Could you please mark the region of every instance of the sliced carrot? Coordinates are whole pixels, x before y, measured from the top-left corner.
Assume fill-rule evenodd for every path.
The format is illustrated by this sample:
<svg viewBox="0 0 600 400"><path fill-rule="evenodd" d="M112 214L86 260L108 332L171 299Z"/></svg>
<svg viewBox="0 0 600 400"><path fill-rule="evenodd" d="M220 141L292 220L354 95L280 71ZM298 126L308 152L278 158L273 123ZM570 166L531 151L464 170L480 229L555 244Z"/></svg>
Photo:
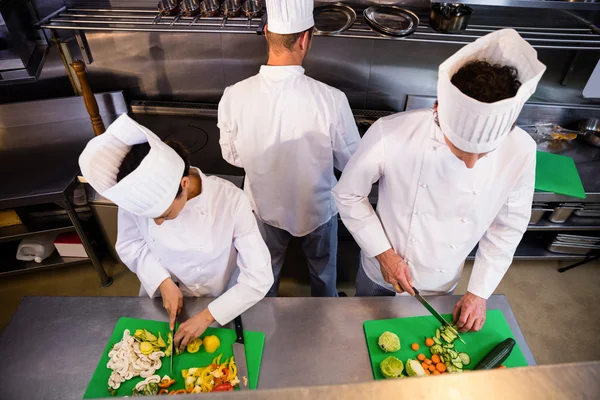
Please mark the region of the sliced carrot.
<svg viewBox="0 0 600 400"><path fill-rule="evenodd" d="M505 365L502 365L496 368L501 369L507 368Z"/></svg>
<svg viewBox="0 0 600 400"><path fill-rule="evenodd" d="M436 370L431 374L435 375L439 375L442 373Z"/></svg>
<svg viewBox="0 0 600 400"><path fill-rule="evenodd" d="M433 363L431 359L427 359L427 357L424 361L426 364L431 365Z"/></svg>
<svg viewBox="0 0 600 400"><path fill-rule="evenodd" d="M417 356L418 360L423 361L427 358L426 357L425 355L421 353L422 354L420 354Z"/></svg>
<svg viewBox="0 0 600 400"><path fill-rule="evenodd" d="M423 369L427 370L429 366L429 365L424 362L420 365L424 368Z"/></svg>
<svg viewBox="0 0 600 400"><path fill-rule="evenodd" d="M434 342L432 338L426 338L425 343L427 347L430 347L434 345Z"/></svg>
<svg viewBox="0 0 600 400"><path fill-rule="evenodd" d="M426 376L427 375L431 375L431 372L427 369L425 369Z"/></svg>
<svg viewBox="0 0 600 400"><path fill-rule="evenodd" d="M413 343L411 346L412 350L417 351L419 350L419 345L417 343Z"/></svg>
<svg viewBox="0 0 600 400"><path fill-rule="evenodd" d="M441 361L439 355L435 354L431 357L432 362L436 364L440 362Z"/></svg>
<svg viewBox="0 0 600 400"><path fill-rule="evenodd" d="M440 362L436 365L436 369L441 372L447 371L445 370L447 369L445 364Z"/></svg>
<svg viewBox="0 0 600 400"><path fill-rule="evenodd" d="M433 365L429 365L428 369L432 372L436 370L436 367Z"/></svg>

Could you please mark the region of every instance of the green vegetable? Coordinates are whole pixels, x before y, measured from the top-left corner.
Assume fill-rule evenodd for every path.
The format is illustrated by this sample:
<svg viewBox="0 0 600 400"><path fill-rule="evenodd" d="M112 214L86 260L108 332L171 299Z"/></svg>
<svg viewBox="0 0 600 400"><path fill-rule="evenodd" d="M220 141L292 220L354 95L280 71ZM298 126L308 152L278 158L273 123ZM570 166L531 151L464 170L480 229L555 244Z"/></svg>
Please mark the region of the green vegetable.
<svg viewBox="0 0 600 400"><path fill-rule="evenodd" d="M433 340L435 344L440 345L442 344L441 340L439 338L435 337L434 336ZM439 329L436 331L439 332Z"/></svg>
<svg viewBox="0 0 600 400"><path fill-rule="evenodd" d="M443 354L444 350L441 345L436 344L435 345L430 347L430 351L433 356L433 354L437 354L439 355Z"/></svg>
<svg viewBox="0 0 600 400"><path fill-rule="evenodd" d="M157 383L148 383L143 390L143 395L148 396L153 396L158 395L159 389L159 387Z"/></svg>
<svg viewBox="0 0 600 400"><path fill-rule="evenodd" d="M441 338L441 334L440 329L436 329L436 331L435 338L439 341ZM439 344L441 343L437 343L437 341L436 340L436 343ZM434 340L435 342L435 339Z"/></svg>
<svg viewBox="0 0 600 400"><path fill-rule="evenodd" d="M416 360L410 359L408 359L405 365L406 365L406 371L408 376L425 376L426 374L420 362Z"/></svg>
<svg viewBox="0 0 600 400"><path fill-rule="evenodd" d="M470 364L470 359L469 355L463 352L464 353L459 353L458 355L460 358L463 364L466 366Z"/></svg>
<svg viewBox="0 0 600 400"><path fill-rule="evenodd" d="M395 334L391 332L386 331L379 337L378 342L379 347L385 352L395 352L401 349L400 341L399 337Z"/></svg>
<svg viewBox="0 0 600 400"><path fill-rule="evenodd" d="M144 396L143 392L138 391L135 389L132 390L132 396L130 397L140 397Z"/></svg>
<svg viewBox="0 0 600 400"><path fill-rule="evenodd" d="M400 377L404 369L404 366L401 360L393 356L389 356L381 362L380 367L382 373L384 377L388 379Z"/></svg>
<svg viewBox="0 0 600 400"><path fill-rule="evenodd" d="M109 387L108 390L111 396L117 396L117 390L112 388L113 387Z"/></svg>
<svg viewBox="0 0 600 400"><path fill-rule="evenodd" d="M492 369L500 366L509 356L516 343L513 338L508 338L494 347L475 367L474 370L488 369Z"/></svg>

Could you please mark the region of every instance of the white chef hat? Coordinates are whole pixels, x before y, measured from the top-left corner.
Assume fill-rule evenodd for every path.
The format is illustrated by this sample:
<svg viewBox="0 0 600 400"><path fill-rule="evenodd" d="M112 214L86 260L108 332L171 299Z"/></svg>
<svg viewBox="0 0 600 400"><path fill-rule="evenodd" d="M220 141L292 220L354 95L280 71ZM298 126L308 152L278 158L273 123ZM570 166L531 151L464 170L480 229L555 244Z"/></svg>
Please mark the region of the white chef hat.
<svg viewBox="0 0 600 400"><path fill-rule="evenodd" d="M183 175L185 164L183 160L174 150L148 129L140 125L130 118L127 114L123 114L113 123L109 126L105 133L90 140L79 158L79 164L83 175L92 187L102 195L115 203L120 207L136 215L151 218L156 218L162 215L169 207L175 198ZM150 146L150 151L135 170L117 183L117 176L121 163L133 145L139 144L148 142Z"/></svg>
<svg viewBox="0 0 600 400"><path fill-rule="evenodd" d="M537 51L530 45L513 29L504 29L489 34L464 47L440 65L438 83L438 116L441 130L455 146L464 151L474 153L484 153L495 150L511 130L524 104L534 92L546 68L537 58ZM469 62L478 60L514 67L518 72L518 78L522 85L514 97L491 103L483 103L464 94L451 83L452 76L463 66Z"/></svg>
<svg viewBox="0 0 600 400"><path fill-rule="evenodd" d="M314 0L266 0L266 4L268 19L268 31L279 34L290 34L302 32L314 26L314 19L313 14L314 4Z"/></svg>

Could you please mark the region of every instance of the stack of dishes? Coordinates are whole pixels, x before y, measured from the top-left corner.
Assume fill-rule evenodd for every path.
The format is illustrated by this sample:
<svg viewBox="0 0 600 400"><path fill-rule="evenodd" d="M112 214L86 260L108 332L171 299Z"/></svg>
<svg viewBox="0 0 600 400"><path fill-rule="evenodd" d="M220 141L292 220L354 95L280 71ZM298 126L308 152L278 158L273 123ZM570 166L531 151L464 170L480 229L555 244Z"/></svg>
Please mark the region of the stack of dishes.
<svg viewBox="0 0 600 400"><path fill-rule="evenodd" d="M377 5L379 6L372 6L364 10L363 14L365 22L376 32L388 36L402 37L412 34L417 28L419 24L419 18L412 12L402 8L395 6Z"/></svg>

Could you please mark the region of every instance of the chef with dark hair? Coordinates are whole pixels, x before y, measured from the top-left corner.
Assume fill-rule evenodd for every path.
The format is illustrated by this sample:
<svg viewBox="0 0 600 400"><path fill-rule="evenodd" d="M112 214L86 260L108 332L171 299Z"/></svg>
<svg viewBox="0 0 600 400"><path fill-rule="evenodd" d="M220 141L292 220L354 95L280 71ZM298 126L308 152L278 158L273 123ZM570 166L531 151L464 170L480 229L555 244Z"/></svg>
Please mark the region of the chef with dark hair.
<svg viewBox="0 0 600 400"><path fill-rule="evenodd" d="M208 296L216 298L204 309L181 324L175 337L175 343L182 348L190 341L202 334L214 320L223 326L262 299L273 283L269 252L260 234L248 200L242 191L229 182L214 176L206 176L197 167L190 167L186 150L177 143L165 144L152 132L124 114L111 124L105 133L91 140L81 155L79 162L83 175L95 190L119 206L117 252L126 266L137 274L142 286L141 292L151 297L162 295L163 305L169 314L171 329L183 304L183 296Z"/></svg>
<svg viewBox="0 0 600 400"><path fill-rule="evenodd" d="M463 48L439 66L438 105L434 108L404 112L380 119L370 127L333 191L342 219L362 249L356 287L358 296L386 296L406 292L414 295L413 286L423 294L446 294L452 292L461 276L465 260L474 247L479 244L467 291L455 307L454 316L461 331L478 331L484 325L486 313L486 300L494 291L512 262L513 256L529 222L534 191L536 144L528 134L514 125L523 105L534 92L545 70L534 49L513 30L507 29L488 34ZM377 211L371 206L367 196L376 181L379 185Z"/></svg>

